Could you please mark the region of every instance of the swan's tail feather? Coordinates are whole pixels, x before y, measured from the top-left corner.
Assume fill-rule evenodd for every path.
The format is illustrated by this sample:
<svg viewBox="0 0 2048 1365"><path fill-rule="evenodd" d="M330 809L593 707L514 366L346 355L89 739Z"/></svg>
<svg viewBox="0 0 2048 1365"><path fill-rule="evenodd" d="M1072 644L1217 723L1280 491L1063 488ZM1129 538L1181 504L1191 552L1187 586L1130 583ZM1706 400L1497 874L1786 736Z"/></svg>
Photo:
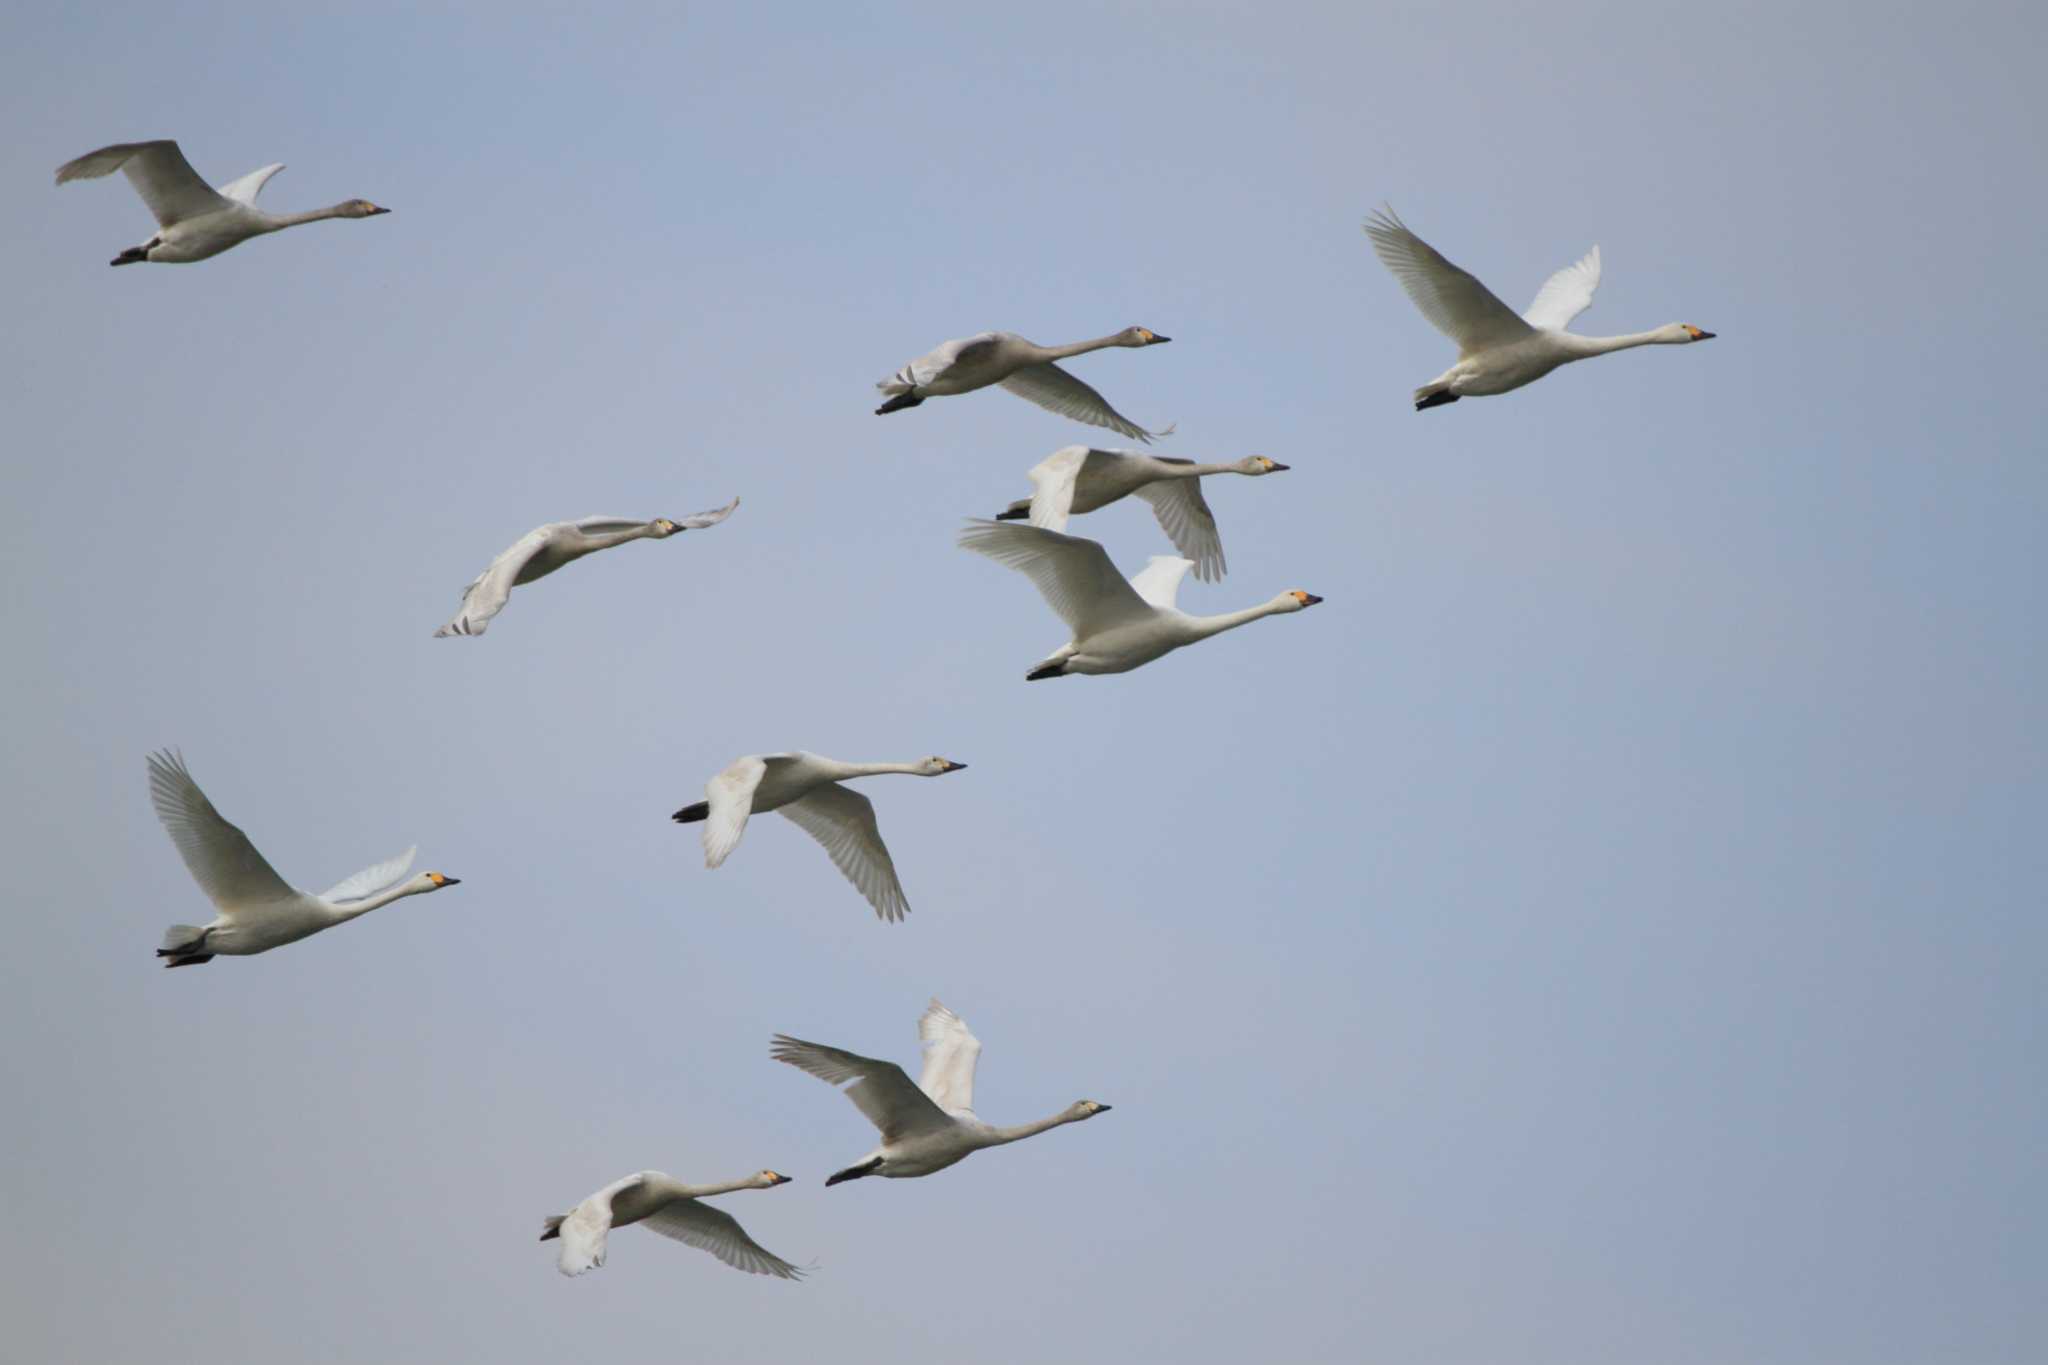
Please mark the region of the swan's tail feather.
<svg viewBox="0 0 2048 1365"><path fill-rule="evenodd" d="M698 802L676 811L672 816L673 822L685 824L704 821L708 818L709 808L708 802Z"/></svg>
<svg viewBox="0 0 2048 1365"><path fill-rule="evenodd" d="M543 1241L558 1239L560 1235L560 1227L564 1220L564 1216L549 1216L544 1221L544 1230L539 1239Z"/></svg>

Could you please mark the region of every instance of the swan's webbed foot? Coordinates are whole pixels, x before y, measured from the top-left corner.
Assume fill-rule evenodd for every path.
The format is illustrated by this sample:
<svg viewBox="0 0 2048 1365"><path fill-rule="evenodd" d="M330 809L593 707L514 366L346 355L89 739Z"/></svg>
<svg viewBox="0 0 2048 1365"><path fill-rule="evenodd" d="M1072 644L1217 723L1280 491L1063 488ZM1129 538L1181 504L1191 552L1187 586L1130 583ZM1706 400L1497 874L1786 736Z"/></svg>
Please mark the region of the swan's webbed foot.
<svg viewBox="0 0 2048 1365"><path fill-rule="evenodd" d="M156 955L169 959L162 964L167 968L172 968L191 965L200 965L212 961L215 955L210 953L196 954L186 953L182 954L169 950L158 949Z"/></svg>
<svg viewBox="0 0 2048 1365"><path fill-rule="evenodd" d="M119 266L127 264L147 262L149 246L130 247L123 251L115 258L108 263L112 266Z"/></svg>
<svg viewBox="0 0 2048 1365"><path fill-rule="evenodd" d="M925 399L912 391L891 397L875 410L876 415L882 415L920 405Z"/></svg>
<svg viewBox="0 0 2048 1365"><path fill-rule="evenodd" d="M709 809L708 802L698 802L680 809L673 814L672 818L675 823L691 823L707 820Z"/></svg>
<svg viewBox="0 0 2048 1365"><path fill-rule="evenodd" d="M1010 508L998 513L993 520L1001 521L1026 519L1029 515L1029 507L1027 505L1021 508Z"/></svg>
<svg viewBox="0 0 2048 1365"><path fill-rule="evenodd" d="M846 1181L861 1178L874 1174L882 1164L884 1158L877 1156L864 1163L839 1171L831 1176L824 1182L827 1187Z"/></svg>
<svg viewBox="0 0 2048 1365"><path fill-rule="evenodd" d="M1040 665L1026 674L1026 681L1032 681L1043 680L1066 675L1065 661L1061 660Z"/></svg>
<svg viewBox="0 0 2048 1365"><path fill-rule="evenodd" d="M1445 405L1459 401L1459 396L1446 390L1440 390L1417 398L1415 402L1415 410L1420 411L1439 406Z"/></svg>

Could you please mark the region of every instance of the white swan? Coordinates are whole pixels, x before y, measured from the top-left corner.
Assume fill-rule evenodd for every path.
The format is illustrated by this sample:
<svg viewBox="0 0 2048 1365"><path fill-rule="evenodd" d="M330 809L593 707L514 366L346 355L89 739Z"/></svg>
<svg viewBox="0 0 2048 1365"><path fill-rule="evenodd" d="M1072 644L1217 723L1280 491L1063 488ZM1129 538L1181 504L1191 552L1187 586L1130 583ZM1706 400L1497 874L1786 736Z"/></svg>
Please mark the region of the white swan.
<svg viewBox="0 0 2048 1365"><path fill-rule="evenodd" d="M196 882L220 910L207 926L173 925L157 951L167 967L204 964L217 955L255 955L346 922L398 899L461 884L459 880L431 871L401 882L414 858L417 847L357 873L316 897L295 889L283 881L241 831L221 817L189 774L181 755L168 751L148 756L149 790L157 813Z"/></svg>
<svg viewBox="0 0 2048 1365"><path fill-rule="evenodd" d="M1055 365L1057 360L1109 347L1139 348L1166 343L1172 339L1135 325L1111 336L1059 346L1041 347L1014 333L994 331L945 342L876 385L889 399L876 409L878 415L916 406L931 397L961 394L995 384L1039 406L1076 421L1109 429L1144 442L1167 432L1149 432L1124 418L1093 388Z"/></svg>
<svg viewBox="0 0 2048 1365"><path fill-rule="evenodd" d="M284 168L282 162L260 168L214 190L190 166L174 140L156 140L107 146L68 162L56 171L56 183L102 177L120 168L156 218L160 231L145 244L125 250L109 263L116 266L138 262L187 263L207 259L251 238L299 224L329 219L370 217L390 212L364 199L353 199L322 209L276 216L255 207L256 198L269 179Z"/></svg>
<svg viewBox="0 0 2048 1365"><path fill-rule="evenodd" d="M1072 673L1105 674L1129 671L1184 646L1266 616L1296 612L1320 603L1323 598L1297 589L1245 610L1213 616L1190 616L1175 607L1179 585L1192 563L1184 558L1155 555L1138 575L1126 582L1098 542L1034 527L973 519L959 535L959 545L1024 573L1073 631L1072 641L1029 670L1026 680L1039 680Z"/></svg>
<svg viewBox="0 0 2048 1365"><path fill-rule="evenodd" d="M826 1186L867 1176L907 1178L933 1174L984 1148L1002 1145L1111 1110L1112 1106L1083 1099L1047 1119L1010 1127L992 1127L973 1112L973 1084L981 1045L961 1018L934 998L920 1020L919 1032L925 1054L920 1080L915 1086L899 1065L779 1034L772 1039L771 1056L836 1086L853 1080L844 1092L879 1131L882 1143L859 1161L827 1178Z"/></svg>
<svg viewBox="0 0 2048 1365"><path fill-rule="evenodd" d="M558 1267L564 1276L576 1276L605 1263L608 1230L638 1223L660 1234L713 1254L726 1264L749 1273L799 1280L804 1271L760 1247L725 1211L697 1202L703 1198L743 1190L772 1188L791 1179L765 1169L755 1175L722 1184L688 1186L659 1171L643 1171L609 1184L580 1203L566 1215L546 1218L540 1240L561 1239Z"/></svg>
<svg viewBox="0 0 2048 1365"><path fill-rule="evenodd" d="M1413 393L1417 411L1457 401L1460 397L1501 394L1523 386L1572 361L1643 345L1692 343L1716 336L1690 324L1674 323L1646 332L1610 337L1587 337L1563 329L1590 304L1601 277L1600 253L1597 244L1582 260L1551 275L1526 313L1519 317L1474 277L1454 265L1419 238L1388 209L1376 212L1364 227L1377 254L1429 321L1458 345L1460 357L1453 367Z"/></svg>
<svg viewBox="0 0 2048 1365"><path fill-rule="evenodd" d="M937 776L963 769L966 765L935 756L912 763L844 763L804 751L744 756L706 783L707 800L677 810L672 817L677 823L705 822L702 838L707 868L718 868L740 842L750 814L778 810L823 845L834 864L885 921L899 921L910 910L889 853L882 841L871 800L839 784L849 779L882 774Z"/></svg>
<svg viewBox="0 0 2048 1365"><path fill-rule="evenodd" d="M503 609L514 586L529 583L591 553L641 539L662 540L688 529L701 529L723 522L739 504L737 497L727 506L676 520L664 518L644 522L633 519L595 516L572 522L549 523L532 530L495 558L487 569L463 590L463 604L454 619L434 632L435 637L482 635L491 619Z"/></svg>
<svg viewBox="0 0 2048 1365"><path fill-rule="evenodd" d="M1031 499L1016 501L995 517L998 521L1029 519L1032 525L1063 532L1069 516L1089 513L1134 493L1150 504L1160 525L1182 555L1193 561L1195 577L1207 581L1219 580L1227 570L1215 520L1198 481L1206 475L1230 473L1258 477L1291 468L1258 454L1229 463L1206 463L1075 445L1056 451L1028 473L1035 487Z"/></svg>

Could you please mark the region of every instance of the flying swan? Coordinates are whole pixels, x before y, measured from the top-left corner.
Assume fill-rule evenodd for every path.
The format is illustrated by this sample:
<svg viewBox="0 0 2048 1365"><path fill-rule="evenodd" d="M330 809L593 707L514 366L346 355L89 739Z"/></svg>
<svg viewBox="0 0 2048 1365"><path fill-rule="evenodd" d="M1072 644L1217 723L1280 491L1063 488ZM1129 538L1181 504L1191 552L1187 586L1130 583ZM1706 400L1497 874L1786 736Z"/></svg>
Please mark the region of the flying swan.
<svg viewBox="0 0 2048 1365"><path fill-rule="evenodd" d="M824 846L835 866L855 886L883 920L897 922L910 910L889 853L882 840L872 804L868 798L839 784L850 779L886 773L933 777L961 770L967 765L935 756L911 763L844 763L804 751L743 756L705 784L707 799L674 812L676 823L704 822L702 840L707 868L718 868L739 844L750 814L778 810Z"/></svg>
<svg viewBox="0 0 2048 1365"><path fill-rule="evenodd" d="M352 876L316 897L287 885L239 829L221 817L192 778L180 754L168 751L147 756L151 798L157 813L197 884L218 907L218 916L206 926L174 925L167 931L157 954L167 967L204 964L217 955L256 955L346 922L399 899L461 884L458 879L430 871L402 881L416 854L416 847Z"/></svg>
<svg viewBox="0 0 2048 1365"><path fill-rule="evenodd" d="M142 262L187 263L205 260L252 238L292 226L326 219L365 218L390 212L364 199L350 199L327 208L277 215L256 208L256 199L268 180L284 168L283 162L262 167L214 190L196 173L172 139L110 145L65 163L56 171L56 184L101 177L122 169L159 224L159 232L144 244L124 250L109 263L115 266Z"/></svg>
<svg viewBox="0 0 2048 1365"><path fill-rule="evenodd" d="M1041 347L1012 332L992 331L946 342L876 385L889 398L875 411L879 415L914 407L931 397L961 394L995 384L1041 407L1078 422L1105 428L1144 442L1171 431L1149 432L1120 415L1095 389L1054 364L1058 360L1110 347L1140 348L1166 343L1172 339L1135 325L1113 335L1060 346Z"/></svg>
<svg viewBox="0 0 2048 1365"><path fill-rule="evenodd" d="M765 1250L751 1238L730 1214L698 1201L704 1198L742 1190L771 1188L791 1180L769 1169L735 1181L701 1186L684 1185L662 1172L647 1170L622 1178L587 1197L566 1215L546 1218L540 1241L560 1239L559 1269L564 1276L576 1276L605 1263L608 1231L639 1222L652 1231L710 1253L729 1266L750 1273L795 1280L802 1277L803 1270Z"/></svg>
<svg viewBox="0 0 2048 1365"><path fill-rule="evenodd" d="M1609 337L1586 337L1564 330L1591 303L1601 278L1601 257L1597 244L1582 260L1551 275L1528 310L1519 317L1473 276L1449 262L1387 210L1377 211L1364 226L1377 254L1429 322L1459 345L1456 365L1413 393L1416 411L1454 402L1461 397L1501 394L1523 386L1572 361L1644 345L1689 344L1716 336L1688 323L1674 323L1646 332Z"/></svg>
<svg viewBox="0 0 2048 1365"><path fill-rule="evenodd" d="M859 1161L827 1178L826 1186L868 1176L907 1178L929 1175L954 1164L979 1149L1003 1145L1111 1110L1112 1106L1084 1098L1049 1118L1011 1127L995 1127L980 1120L973 1111L974 1076L981 1045L961 1018L934 998L918 1023L924 1056L921 1078L915 1086L899 1065L779 1034L772 1039L771 1056L836 1086L852 1080L844 1092L879 1131L882 1143Z"/></svg>
<svg viewBox="0 0 2048 1365"><path fill-rule="evenodd" d="M1031 498L1014 502L995 518L999 521L1029 519L1032 525L1063 532L1069 516L1088 513L1135 493L1149 504L1161 526L1180 553L1194 563L1194 576L1205 581L1219 580L1227 570L1215 519L1202 493L1200 481L1204 476L1228 473L1259 477L1291 468L1258 454L1229 463L1206 463L1075 445L1056 451L1028 472L1035 488Z"/></svg>
<svg viewBox="0 0 2048 1365"><path fill-rule="evenodd" d="M462 606L454 618L434 632L435 637L481 635L506 604L513 587L537 580L588 554L640 539L662 540L686 530L707 528L725 520L740 504L737 498L724 507L675 520L663 518L645 522L627 518L592 516L579 521L550 523L531 530L493 560L489 567L463 590Z"/></svg>
<svg viewBox="0 0 2048 1365"><path fill-rule="evenodd" d="M1073 632L1072 640L1027 672L1027 681L1072 674L1105 674L1129 671L1184 646L1269 615L1295 613L1324 601L1318 596L1296 589L1244 610L1212 616L1192 616L1176 609L1179 584L1192 565L1190 559L1155 555L1136 576L1126 582L1098 542L1035 527L975 519L959 534L959 545L1024 573Z"/></svg>

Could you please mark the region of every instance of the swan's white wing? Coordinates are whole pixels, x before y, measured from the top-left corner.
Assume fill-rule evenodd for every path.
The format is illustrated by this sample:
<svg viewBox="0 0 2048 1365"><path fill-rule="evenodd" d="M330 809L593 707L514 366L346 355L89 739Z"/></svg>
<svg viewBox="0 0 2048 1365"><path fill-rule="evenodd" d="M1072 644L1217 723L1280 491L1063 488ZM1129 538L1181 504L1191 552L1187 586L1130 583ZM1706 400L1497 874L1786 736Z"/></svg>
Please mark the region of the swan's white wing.
<svg viewBox="0 0 2048 1365"><path fill-rule="evenodd" d="M196 882L223 913L231 914L265 903L293 900L299 894L281 879L239 828L222 818L189 774L181 755L170 751L148 755L147 763L152 804Z"/></svg>
<svg viewBox="0 0 2048 1365"><path fill-rule="evenodd" d="M561 1274L574 1277L605 1263L607 1238L613 1222L613 1201L619 1194L640 1184L644 1172L625 1178L603 1188L576 1206L556 1228L561 1242L558 1264Z"/></svg>
<svg viewBox="0 0 2048 1365"><path fill-rule="evenodd" d="M1175 610L1178 589L1187 572L1194 565L1191 560L1177 556L1152 556L1146 567L1130 580L1133 589L1146 603L1163 610Z"/></svg>
<svg viewBox="0 0 2048 1365"><path fill-rule="evenodd" d="M709 781L705 787L708 809L702 835L707 868L717 868L739 844L752 809L756 789L766 771L766 762L761 756L747 756L739 759Z"/></svg>
<svg viewBox="0 0 2048 1365"><path fill-rule="evenodd" d="M953 339L942 343L930 352L906 364L888 379L878 381L876 387L885 394L891 396L928 386L948 371L965 356L971 359L979 358L996 344L1006 333L984 332L967 338Z"/></svg>
<svg viewBox="0 0 2048 1365"><path fill-rule="evenodd" d="M1063 531L1070 515L1077 478L1091 451L1087 446L1073 445L1056 451L1029 471L1034 490L1030 503L1030 524L1054 531Z"/></svg>
<svg viewBox="0 0 2048 1365"><path fill-rule="evenodd" d="M407 873L417 855L415 846L387 861L365 868L322 893L319 898L332 904L337 904L367 898L394 884Z"/></svg>
<svg viewBox="0 0 2048 1365"><path fill-rule="evenodd" d="M548 541L548 527L541 527L529 532L504 551L464 590L461 608L453 619L435 632L435 638L457 635L471 636L484 633L490 620L503 609L519 574Z"/></svg>
<svg viewBox="0 0 2048 1365"><path fill-rule="evenodd" d="M796 1067L835 1086L854 1081L844 1092L879 1131L885 1143L923 1132L947 1130L954 1123L896 1064L778 1034L772 1039L771 1057Z"/></svg>
<svg viewBox="0 0 2048 1365"><path fill-rule="evenodd" d="M796 801L777 808L824 847L832 861L885 921L898 922L910 910L890 855L881 837L871 800L862 794L836 783L826 783Z"/></svg>
<svg viewBox="0 0 2048 1365"><path fill-rule="evenodd" d="M1389 209L1378 211L1364 225L1377 255L1399 281L1428 321L1458 344L1462 355L1530 336L1533 329L1473 276L1457 267L1410 231Z"/></svg>
<svg viewBox="0 0 2048 1365"><path fill-rule="evenodd" d="M940 1108L949 1112L973 1111L973 1080L982 1045L961 1018L934 997L919 1022L919 1033L925 1055L919 1086Z"/></svg>
<svg viewBox="0 0 2048 1365"><path fill-rule="evenodd" d="M1522 316L1531 327L1563 331L1574 318L1590 305L1600 282L1602 267L1600 249L1596 244L1587 255L1577 262L1554 273L1543 285L1531 306Z"/></svg>
<svg viewBox="0 0 2048 1365"><path fill-rule="evenodd" d="M1099 543L1034 526L974 519L959 533L958 544L1027 575L1054 611L1066 621L1078 639L1118 624L1146 619L1151 609L1117 570Z"/></svg>
<svg viewBox="0 0 2048 1365"><path fill-rule="evenodd" d="M728 1265L747 1272L789 1279L801 1279L802 1272L796 1266L770 1253L751 1238L730 1214L695 1199L678 1199L663 1206L643 1219L643 1226L655 1232L710 1253Z"/></svg>
<svg viewBox="0 0 2048 1365"><path fill-rule="evenodd" d="M231 203L209 186L185 160L175 140L157 140L137 143L111 145L72 160L56 170L57 185L76 179L102 177L120 168L162 227L222 210Z"/></svg>
<svg viewBox="0 0 2048 1365"><path fill-rule="evenodd" d="M999 382L1007 390L1035 404L1073 420L1113 430L1125 436L1149 442L1155 434L1140 427L1114 410L1098 391L1050 362L1021 366Z"/></svg>
<svg viewBox="0 0 2048 1365"><path fill-rule="evenodd" d="M274 163L258 169L219 187L217 191L222 197L253 207L257 198L269 179L285 168L283 163Z"/></svg>
<svg viewBox="0 0 2048 1365"><path fill-rule="evenodd" d="M718 524L727 518L738 506L740 501L737 497L723 507L695 513L677 520L677 524L686 529L702 529Z"/></svg>
<svg viewBox="0 0 2048 1365"><path fill-rule="evenodd" d="M1202 493L1200 478L1160 480L1141 486L1136 493L1151 506L1160 525L1182 556L1194 562L1196 576L1205 581L1218 581L1227 570L1216 521Z"/></svg>

